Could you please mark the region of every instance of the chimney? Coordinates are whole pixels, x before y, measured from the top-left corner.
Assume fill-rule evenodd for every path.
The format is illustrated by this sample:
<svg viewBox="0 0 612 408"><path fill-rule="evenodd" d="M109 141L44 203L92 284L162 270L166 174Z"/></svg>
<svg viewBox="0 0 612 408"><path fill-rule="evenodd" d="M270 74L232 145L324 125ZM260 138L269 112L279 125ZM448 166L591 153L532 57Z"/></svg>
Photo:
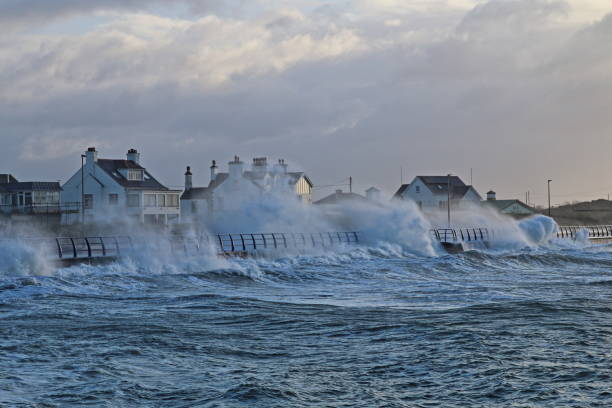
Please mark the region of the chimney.
<svg viewBox="0 0 612 408"><path fill-rule="evenodd" d="M233 161L232 161L228 163L229 167L229 178L232 179L236 180L243 176L243 162L241 162L238 156L235 156Z"/></svg>
<svg viewBox="0 0 612 408"><path fill-rule="evenodd" d="M488 192L487 193L487 201L495 201L496 199L496 193L492 190Z"/></svg>
<svg viewBox="0 0 612 408"><path fill-rule="evenodd" d="M210 182L211 182L215 181L217 174L217 170L218 168L215 160L212 160L212 164L210 167Z"/></svg>
<svg viewBox="0 0 612 408"><path fill-rule="evenodd" d="M132 161L137 164L139 164L140 156L140 155L137 150L132 148L133 149L129 149L126 156L128 161Z"/></svg>
<svg viewBox="0 0 612 408"><path fill-rule="evenodd" d="M274 165L274 173L279 174L286 174L287 172L287 163L286 165L284 159L279 159L277 164Z"/></svg>
<svg viewBox="0 0 612 408"><path fill-rule="evenodd" d="M261 157L257 158L254 158L251 167L251 169L253 173L262 174L266 173L268 168L267 159L266 157Z"/></svg>
<svg viewBox="0 0 612 408"><path fill-rule="evenodd" d="M86 153L86 163L89 164L96 162L97 162L98 158L98 153L95 148L96 147L89 147Z"/></svg>
<svg viewBox="0 0 612 408"><path fill-rule="evenodd" d="M366 198L372 201L379 202L377 201L381 201L380 198L380 190L379 190L374 187L372 187L367 190L366 191Z"/></svg>
<svg viewBox="0 0 612 408"><path fill-rule="evenodd" d="M186 167L185 178L185 191L187 191L191 189L192 187L192 174L189 166Z"/></svg>

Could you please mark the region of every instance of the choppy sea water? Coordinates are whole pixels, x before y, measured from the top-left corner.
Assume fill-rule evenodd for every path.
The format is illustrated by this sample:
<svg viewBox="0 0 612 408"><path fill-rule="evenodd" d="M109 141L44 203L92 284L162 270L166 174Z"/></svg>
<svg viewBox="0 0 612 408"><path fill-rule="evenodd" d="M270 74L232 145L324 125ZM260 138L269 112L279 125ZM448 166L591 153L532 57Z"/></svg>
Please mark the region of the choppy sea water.
<svg viewBox="0 0 612 408"><path fill-rule="evenodd" d="M475 251L457 255L419 256L372 248L352 248L340 254L290 256L273 259L245 259L123 260L113 264L47 270L42 274L13 265L0 272L0 406L21 407L145 406L157 407L612 407L612 249L608 247L569 248L542 247L505 251Z"/></svg>

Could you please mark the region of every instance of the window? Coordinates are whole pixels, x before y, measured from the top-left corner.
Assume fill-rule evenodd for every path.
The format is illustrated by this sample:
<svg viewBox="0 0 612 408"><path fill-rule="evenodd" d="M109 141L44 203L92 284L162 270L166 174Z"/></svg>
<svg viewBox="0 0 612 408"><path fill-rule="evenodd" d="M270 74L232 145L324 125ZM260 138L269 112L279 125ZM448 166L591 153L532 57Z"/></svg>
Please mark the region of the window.
<svg viewBox="0 0 612 408"><path fill-rule="evenodd" d="M114 194L112 193L108 195L109 205L117 205L118 203L118 194Z"/></svg>
<svg viewBox="0 0 612 408"><path fill-rule="evenodd" d="M144 201L145 207L155 207L156 205L156 198L155 194L145 194L144 197Z"/></svg>
<svg viewBox="0 0 612 408"><path fill-rule="evenodd" d="M423 202L421 201L417 201L417 202L419 209L422 209L423 207Z"/></svg>
<svg viewBox="0 0 612 408"><path fill-rule="evenodd" d="M420 193L420 186L416 186L415 189L416 193Z"/></svg>
<svg viewBox="0 0 612 408"><path fill-rule="evenodd" d="M137 181L142 181L143 179L143 171L139 169L128 169L128 180Z"/></svg>
<svg viewBox="0 0 612 408"><path fill-rule="evenodd" d="M25 195L25 205L27 206L31 206L32 204L32 193L30 192L26 192Z"/></svg>
<svg viewBox="0 0 612 408"><path fill-rule="evenodd" d="M191 210L193 214L196 214L198 212L197 209L197 205L195 201L192 201L191 204Z"/></svg>
<svg viewBox="0 0 612 408"><path fill-rule="evenodd" d="M439 208L442 209L446 209L447 207L447 202L445 201L439 201Z"/></svg>
<svg viewBox="0 0 612 408"><path fill-rule="evenodd" d="M140 203L139 194L133 194L133 193L127 195L127 206L130 207L139 207L140 205Z"/></svg>
<svg viewBox="0 0 612 408"><path fill-rule="evenodd" d="M178 207L179 205L179 196L176 194L170 194L166 195L166 205L169 207Z"/></svg>
<svg viewBox="0 0 612 408"><path fill-rule="evenodd" d="M158 207L162 207L166 206L165 195L163 194L158 194L156 195L157 199L157 205Z"/></svg>
<svg viewBox="0 0 612 408"><path fill-rule="evenodd" d="M93 209L93 195L91 194L84 194L84 208L87 209Z"/></svg>

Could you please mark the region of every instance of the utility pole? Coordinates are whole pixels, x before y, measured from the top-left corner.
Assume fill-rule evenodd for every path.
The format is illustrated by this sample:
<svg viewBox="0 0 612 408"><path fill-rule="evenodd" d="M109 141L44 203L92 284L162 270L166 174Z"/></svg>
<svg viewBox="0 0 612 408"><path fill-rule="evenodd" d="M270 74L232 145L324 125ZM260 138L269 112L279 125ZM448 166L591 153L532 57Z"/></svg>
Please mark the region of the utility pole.
<svg viewBox="0 0 612 408"><path fill-rule="evenodd" d="M474 186L473 185L473 168L470 168L470 185Z"/></svg>
<svg viewBox="0 0 612 408"><path fill-rule="evenodd" d="M400 166L400 186L403 185L403 168L404 167Z"/></svg>
<svg viewBox="0 0 612 408"><path fill-rule="evenodd" d="M85 215L84 210L85 212L84 191L84 159L86 155L81 154L81 222L82 226L84 225Z"/></svg>
<svg viewBox="0 0 612 408"><path fill-rule="evenodd" d="M548 215L550 218L551 214L551 201L550 188L550 184L552 180L549 179L548 182Z"/></svg>
<svg viewBox="0 0 612 408"><path fill-rule="evenodd" d="M353 176L349 177L349 192L352 193L352 177Z"/></svg>
<svg viewBox="0 0 612 408"><path fill-rule="evenodd" d="M451 226L451 214L450 210L451 192L451 174L448 174L448 184L447 191L448 189L447 206L447 213L448 227L450 230Z"/></svg>

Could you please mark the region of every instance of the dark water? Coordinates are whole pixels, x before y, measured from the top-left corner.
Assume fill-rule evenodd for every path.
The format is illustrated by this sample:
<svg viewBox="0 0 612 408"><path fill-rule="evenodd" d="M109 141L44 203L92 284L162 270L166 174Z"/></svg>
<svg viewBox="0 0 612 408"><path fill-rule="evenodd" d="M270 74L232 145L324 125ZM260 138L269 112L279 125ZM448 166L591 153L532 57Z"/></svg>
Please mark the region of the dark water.
<svg viewBox="0 0 612 408"><path fill-rule="evenodd" d="M113 265L72 267L41 276L11 268L0 277L0 406L23 407L141 406L157 407L612 407L612 253L605 249L544 249L488 254L476 252L431 258L402 256L380 250L353 249L349 254L265 260L218 261L197 258L180 263L127 261Z"/></svg>

